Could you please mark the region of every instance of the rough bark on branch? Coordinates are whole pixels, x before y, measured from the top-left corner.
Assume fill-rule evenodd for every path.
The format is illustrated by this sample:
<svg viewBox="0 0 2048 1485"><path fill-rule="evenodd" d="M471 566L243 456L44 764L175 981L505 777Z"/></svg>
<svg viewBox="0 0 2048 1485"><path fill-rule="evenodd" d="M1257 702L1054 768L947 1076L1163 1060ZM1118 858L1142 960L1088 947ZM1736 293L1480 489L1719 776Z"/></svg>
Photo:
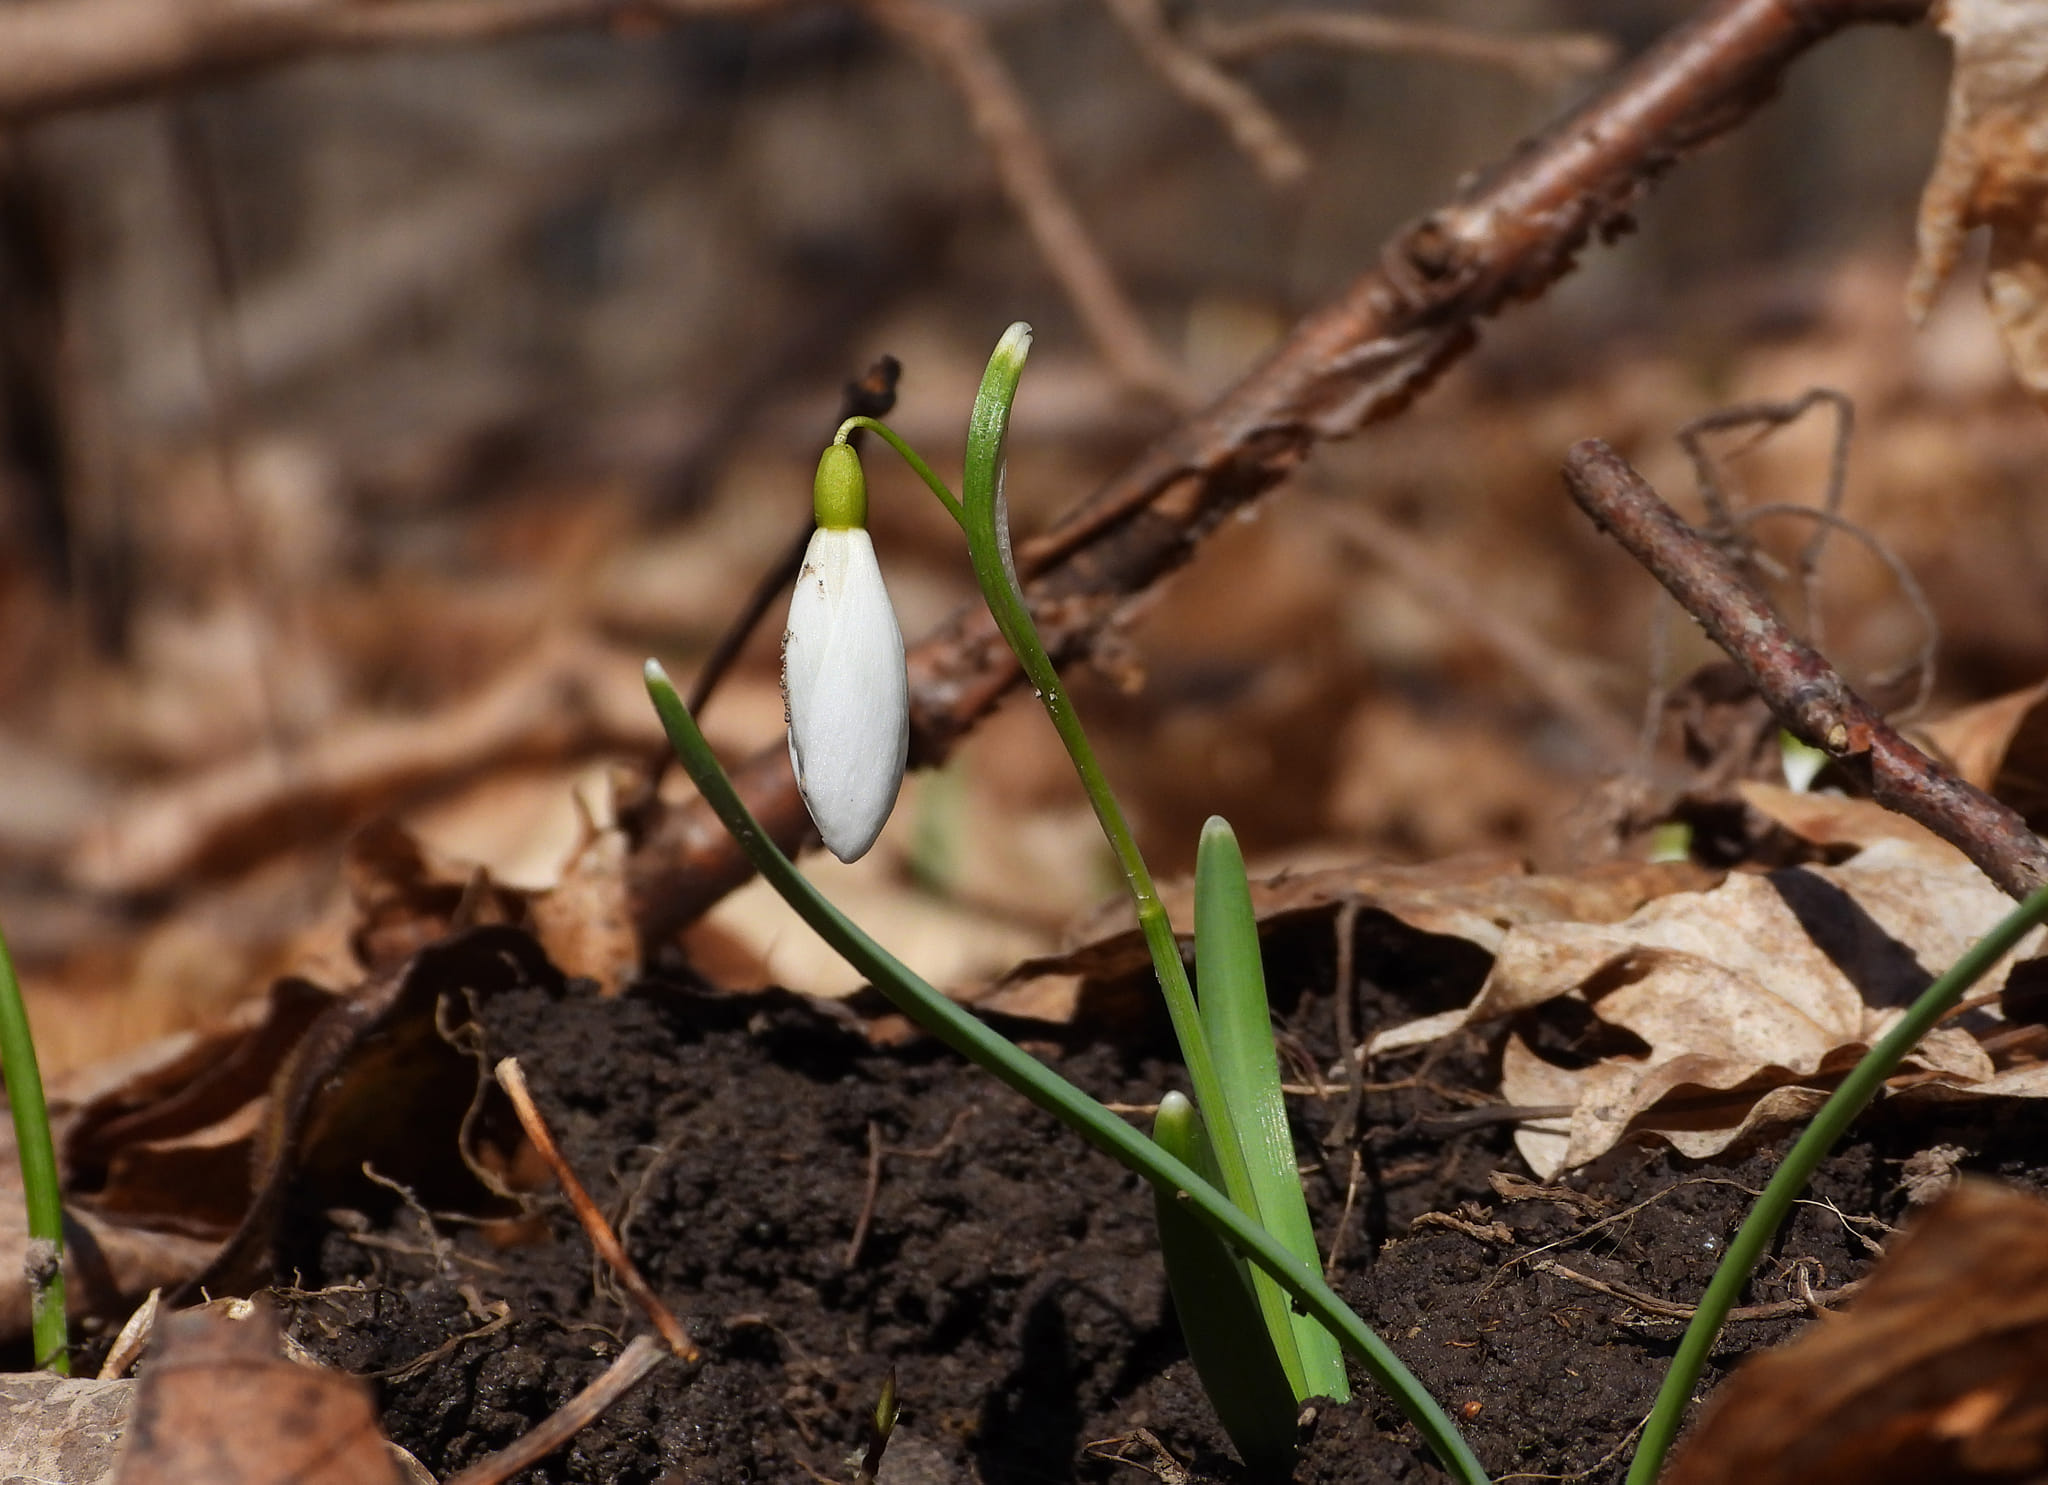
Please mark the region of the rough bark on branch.
<svg viewBox="0 0 2048 1485"><path fill-rule="evenodd" d="M1602 441L1588 440L1573 447L1564 466L1566 485L1580 508L1648 570L1741 668L1782 724L1810 746L1820 749L1864 783L1875 801L1922 824L1962 852L2016 900L2048 882L2048 847L2017 812L1964 781L1901 737L1816 651L1788 631L1764 597L1723 551L1687 524L1623 458Z"/></svg>
<svg viewBox="0 0 2048 1485"><path fill-rule="evenodd" d="M1083 656L1125 602L1183 563L1216 524L1281 481L1323 439L1341 437L1397 412L1475 342L1477 322L1517 300L1534 298L1568 271L1582 246L1627 231L1632 207L1658 177L1702 144L1737 125L1771 97L1788 66L1809 48L1852 24L1924 20L1930 0L1715 0L1624 69L1574 111L1439 209L1399 232L1382 250L1379 265L1301 323L1265 362L1213 404L1176 425L1114 480L1017 553L1047 647L1061 663ZM935 764L1014 682L1017 669L985 613L976 607L955 617L911 651L914 763ZM747 877L748 865L707 811L693 804L651 818L633 860L632 883L644 945L658 944ZM780 743L735 769L735 782L764 825L786 848L803 841L809 826Z"/></svg>

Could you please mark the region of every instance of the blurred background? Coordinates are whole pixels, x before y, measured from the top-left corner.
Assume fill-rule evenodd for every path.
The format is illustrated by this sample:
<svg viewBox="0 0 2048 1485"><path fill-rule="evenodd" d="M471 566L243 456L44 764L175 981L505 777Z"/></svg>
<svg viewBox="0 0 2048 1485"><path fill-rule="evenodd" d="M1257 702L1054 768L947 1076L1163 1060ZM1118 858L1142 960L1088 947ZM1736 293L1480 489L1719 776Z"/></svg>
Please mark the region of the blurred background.
<svg viewBox="0 0 2048 1485"><path fill-rule="evenodd" d="M1031 320L1037 345L1015 416L1009 494L1023 535L1081 498L1376 260L1379 246L1694 8L1671 0L1409 0L1304 30L1268 0L961 0L957 5L729 0L690 20L622 6L552 29L448 23L430 40L320 48L125 101L44 109L6 136L0 166L0 910L58 1071L216 1013L289 969L347 984L352 833L396 817L438 858L545 888L603 821L592 780L655 741L636 670L649 652L686 677L807 515L808 476L848 382L886 353L904 367L894 424L951 476L980 363L1008 321ZM2039 413L2014 386L1967 267L1917 333L1901 309L1917 199L1940 136L1948 53L1933 31L1867 28L1822 45L1751 124L1671 174L1626 240L1598 249L1545 301L1513 310L1409 413L1332 447L1150 599L1077 692L1159 871L1186 869L1202 817L1225 812L1265 866L1495 852L1580 863L1624 842L1614 795L1650 692L1710 657L1563 498L1557 467L1572 440L1604 436L1696 513L1677 429L1722 405L1837 387L1858 409L1844 511L1911 566L1942 626L1937 705L2037 681L2048 653ZM1012 703L907 796L875 856L823 877L874 929L945 983L968 986L1045 947L1114 884L1083 804L1043 720ZM869 453L877 542L912 643L972 593L952 524L892 459ZM1921 646L1920 620L1883 562L1839 540L1821 573L1829 653L1881 694ZM753 888L722 904L692 946L727 981L841 990L847 979ZM737 756L779 736L779 603L707 711L713 740ZM1744 499L1814 503L1824 496L1831 426L1816 416L1729 463ZM1235 115L1195 107L1175 66L1196 53L1240 89ZM1392 42L1343 30L1362 16L1410 23ZM1079 248L1047 250L1046 221L1079 225Z"/></svg>

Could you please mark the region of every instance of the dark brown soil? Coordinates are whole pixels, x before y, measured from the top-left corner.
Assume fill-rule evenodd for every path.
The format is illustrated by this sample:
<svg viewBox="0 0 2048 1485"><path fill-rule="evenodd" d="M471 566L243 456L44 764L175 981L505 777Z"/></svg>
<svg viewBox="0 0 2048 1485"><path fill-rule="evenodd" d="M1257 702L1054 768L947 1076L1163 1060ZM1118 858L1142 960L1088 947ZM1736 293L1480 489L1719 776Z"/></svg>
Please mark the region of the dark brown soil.
<svg viewBox="0 0 2048 1485"><path fill-rule="evenodd" d="M623 1229L636 1260L705 1350L694 1373L669 1365L527 1480L598 1482L848 1480L877 1391L894 1367L904 1410L883 1482L1144 1481L1160 1462L1132 1433L1146 1428L1199 1480L1242 1480L1185 1359L1153 1247L1149 1195L1139 1182L938 1046L876 1050L849 1016L781 994L719 998L675 980L607 1002L576 987L500 994L484 1010L491 1055L517 1055L568 1156ZM1504 1200L1488 1186L1493 1171L1523 1172L1503 1124L1448 1132L1418 1121L1492 1087L1488 1048L1477 1041L1436 1058L1418 1086L1367 1095L1354 1233L1339 1263L1340 1288L1447 1405L1494 1473L1619 1479L1629 1433L1647 1409L1680 1326L1540 1267L1532 1250L1581 1274L1681 1301L1697 1295L1770 1165L1770 1151L1709 1168L1634 1149L1574 1182L1620 1221L1545 1199ZM642 1320L615 1292L567 1212L553 1209L550 1240L494 1248L475 1227L428 1232L402 1208L372 1225L339 1221L299 1253L293 1331L332 1364L381 1377L386 1429L443 1477L510 1442L595 1377ZM1853 1279L1869 1260L1866 1236L1835 1212L1898 1219L1902 1158L1948 1139L1978 1152L1967 1164L2030 1181L2042 1116L2009 1106L1999 1116L1884 1112L1832 1159L1753 1290L1758 1301L1787 1296L1797 1258L1820 1289ZM1391 1404L1365 1387L1358 1402L1317 1411L1295 1477L1304 1484L1441 1478ZM1177 1078L1151 1032L1117 1039L1039 1027L1037 1051L1102 1099L1147 1104ZM1408 991L1400 999L1363 985L1366 1025L1469 992L1474 966L1458 948L1375 959L1374 924L1361 924L1361 975ZM1333 1057L1326 932L1273 944L1276 982L1296 987L1289 1024L1316 1063ZM1335 1232L1351 1161L1344 1151L1309 1181L1321 1233ZM1735 1324L1721 1358L1787 1337L1799 1320ZM871 1223L849 1253L867 1185L871 1129L885 1149ZM1308 1137L1327 1135L1342 1099L1299 1110ZM1461 1217L1468 1229L1411 1224L1429 1211ZM466 1340L501 1302L510 1323Z"/></svg>

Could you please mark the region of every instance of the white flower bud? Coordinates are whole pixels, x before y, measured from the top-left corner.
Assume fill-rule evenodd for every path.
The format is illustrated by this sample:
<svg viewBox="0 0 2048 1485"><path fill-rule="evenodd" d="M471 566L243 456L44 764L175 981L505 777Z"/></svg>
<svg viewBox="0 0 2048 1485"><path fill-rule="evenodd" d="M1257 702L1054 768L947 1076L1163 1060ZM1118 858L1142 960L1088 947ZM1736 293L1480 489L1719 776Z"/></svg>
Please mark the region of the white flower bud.
<svg viewBox="0 0 2048 1485"><path fill-rule="evenodd" d="M783 682L791 758L800 791L827 847L843 861L854 861L869 851L893 808L905 769L908 739L908 704L904 646L868 533L864 529L820 527L811 538L791 603L783 650Z"/></svg>

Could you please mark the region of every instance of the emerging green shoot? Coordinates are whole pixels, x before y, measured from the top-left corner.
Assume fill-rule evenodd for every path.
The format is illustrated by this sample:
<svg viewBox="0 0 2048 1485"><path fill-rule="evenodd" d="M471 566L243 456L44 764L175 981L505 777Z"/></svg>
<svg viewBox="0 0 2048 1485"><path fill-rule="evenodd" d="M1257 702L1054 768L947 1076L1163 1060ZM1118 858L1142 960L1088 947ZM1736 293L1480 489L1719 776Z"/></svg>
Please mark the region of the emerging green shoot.
<svg viewBox="0 0 2048 1485"><path fill-rule="evenodd" d="M1320 1257L1301 1182L1285 1108L1254 911L1243 857L1234 833L1222 817L1210 817L1198 845L1195 915L1196 961L1201 1019L1250 1171L1261 1222L1304 1263L1316 1266ZM1334 1337L1314 1318L1297 1313L1269 1277L1253 1276L1272 1342L1295 1387L1297 1400L1320 1396L1342 1401L1351 1397L1341 1352Z"/></svg>
<svg viewBox="0 0 2048 1485"><path fill-rule="evenodd" d="M855 1485L876 1485L876 1478L899 1416L896 1372L892 1366L886 1376L875 1407L869 1421L869 1441L864 1453L857 1462Z"/></svg>
<svg viewBox="0 0 2048 1485"><path fill-rule="evenodd" d="M35 1050L11 957L0 939L0 1075L4 1080L14 1126L28 1218L29 1250L27 1264L31 1303L31 1336L35 1366L60 1374L69 1373L61 1193L47 1107Z"/></svg>
<svg viewBox="0 0 2048 1485"><path fill-rule="evenodd" d="M1190 1211L1181 1192L1155 1188L1155 1207L1162 1258L1189 1353L1217 1415L1246 1466L1255 1476L1284 1475L1294 1455L1299 1409L1298 1391L1266 1336L1267 1321L1253 1287L1254 1278L1271 1286L1291 1308L1284 1291L1264 1271L1251 1271L1207 1224ZM1171 1091L1162 1099L1154 1119L1153 1138L1163 1150L1198 1171L1213 1184L1221 1184L1198 1112L1184 1095Z"/></svg>

